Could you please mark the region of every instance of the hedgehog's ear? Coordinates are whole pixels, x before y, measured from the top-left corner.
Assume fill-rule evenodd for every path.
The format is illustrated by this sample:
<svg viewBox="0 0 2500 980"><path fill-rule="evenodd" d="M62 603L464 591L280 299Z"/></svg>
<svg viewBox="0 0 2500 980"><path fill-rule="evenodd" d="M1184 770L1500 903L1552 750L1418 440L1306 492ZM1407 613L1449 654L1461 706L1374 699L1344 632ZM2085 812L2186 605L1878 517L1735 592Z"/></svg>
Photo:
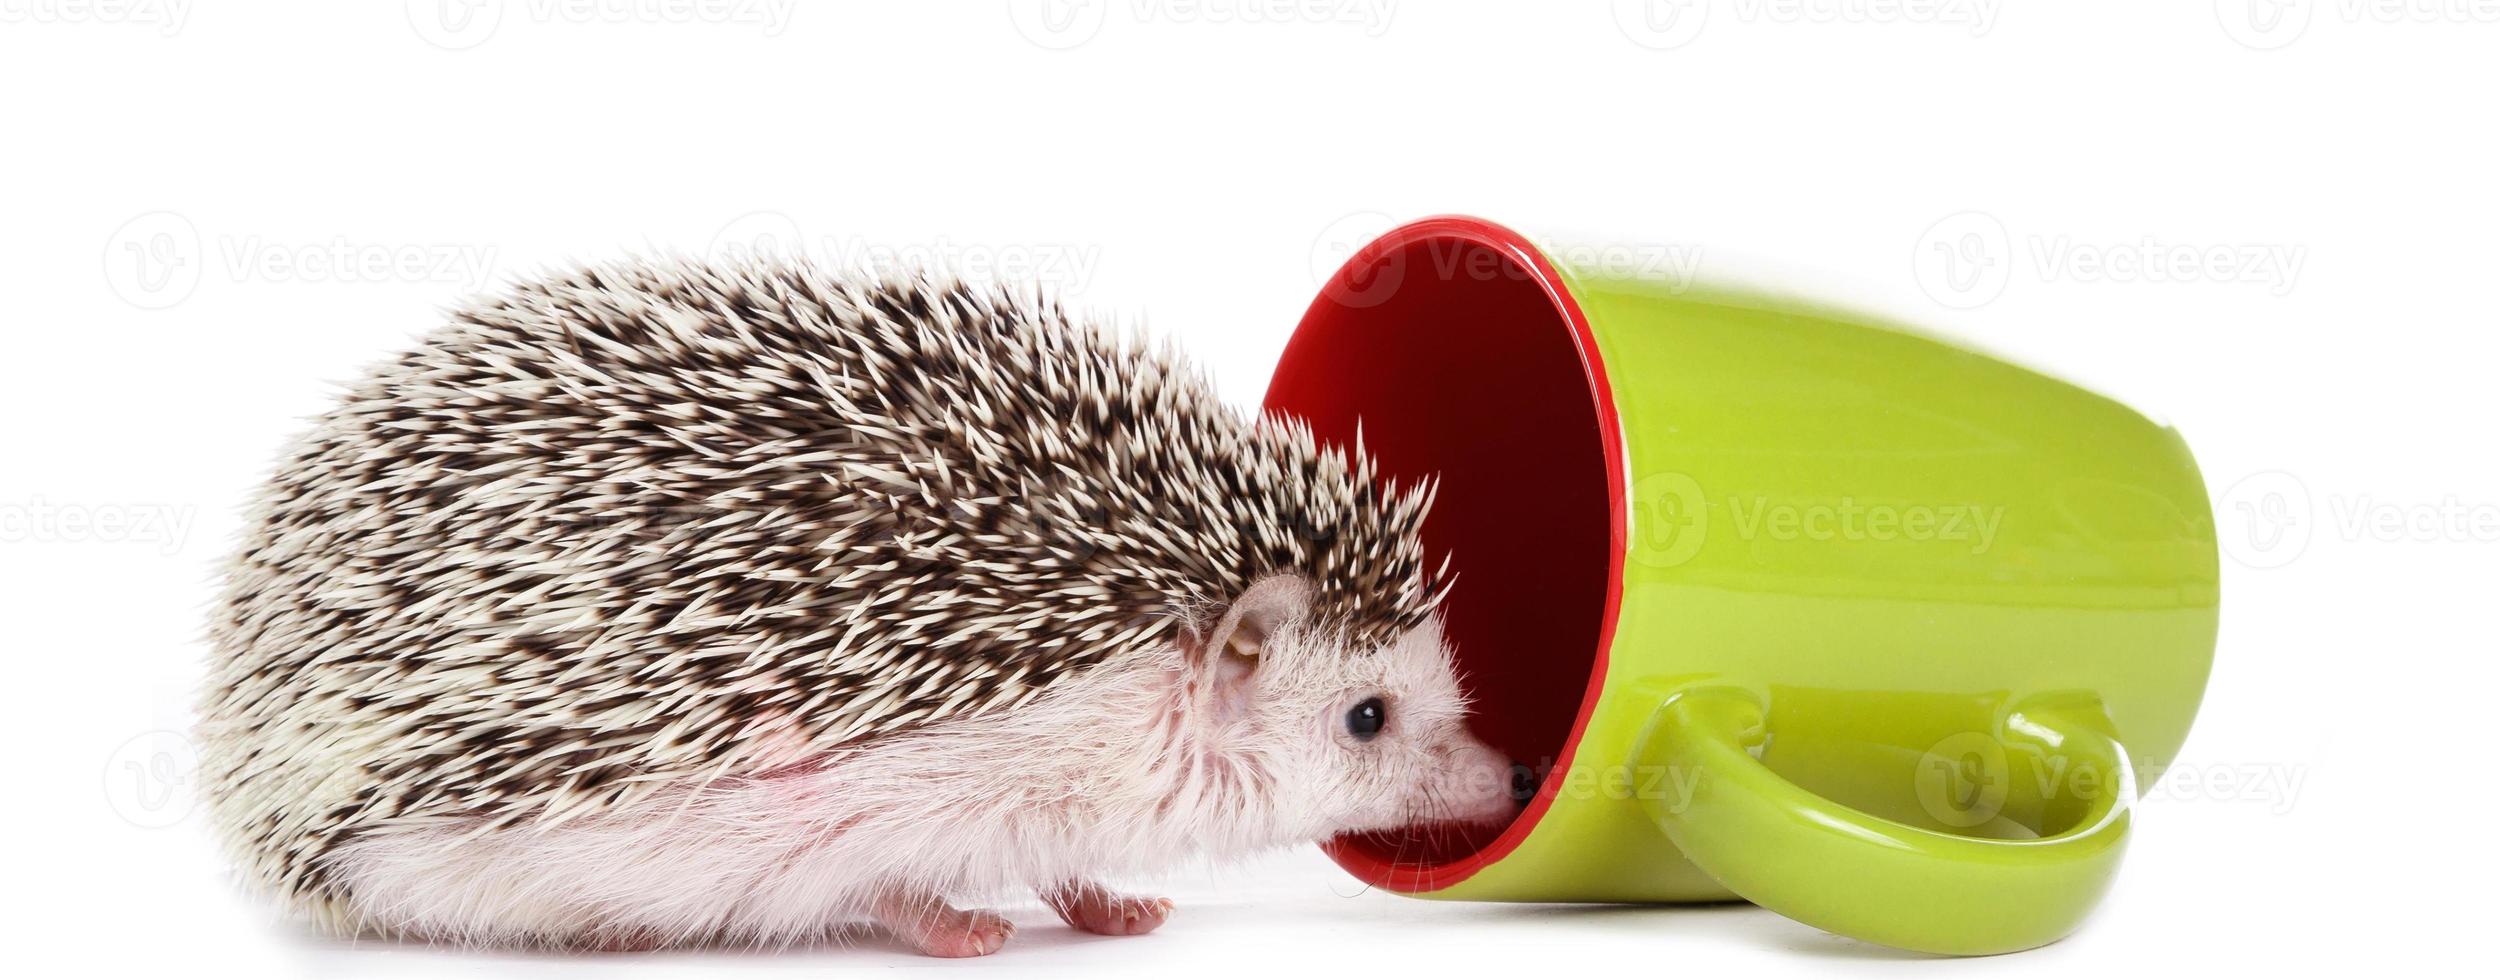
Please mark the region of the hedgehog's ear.
<svg viewBox="0 0 2500 980"><path fill-rule="evenodd" d="M1198 676L1205 679L1206 694L1235 709L1246 705L1250 677L1256 672L1274 635L1306 610L1312 593L1308 581L1296 575L1280 574L1264 578L1245 589L1226 609L1211 629L1193 636L1185 646Z"/></svg>

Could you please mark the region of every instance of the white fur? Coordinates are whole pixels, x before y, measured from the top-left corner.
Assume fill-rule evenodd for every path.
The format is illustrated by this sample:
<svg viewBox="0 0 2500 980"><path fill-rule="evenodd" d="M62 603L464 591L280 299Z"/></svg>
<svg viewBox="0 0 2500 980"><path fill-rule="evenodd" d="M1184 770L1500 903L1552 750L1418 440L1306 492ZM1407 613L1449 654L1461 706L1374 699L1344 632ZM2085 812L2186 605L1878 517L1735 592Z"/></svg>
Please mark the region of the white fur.
<svg viewBox="0 0 2500 980"><path fill-rule="evenodd" d="M1290 628L1269 641L1260 666L1241 681L1175 647L1105 664L1016 712L907 732L782 769L660 791L618 810L498 827L482 820L442 819L389 824L351 840L331 860L355 925L384 933L466 943L579 945L784 944L811 941L901 895L969 900L1167 868L1196 855L1224 859L1350 832L1435 820L1485 820L1508 816L1506 762L1465 734L1461 693L1436 624L1380 649L1359 651ZM1390 728L1373 741L1352 740L1342 729L1344 708L1371 695L1391 702Z"/></svg>

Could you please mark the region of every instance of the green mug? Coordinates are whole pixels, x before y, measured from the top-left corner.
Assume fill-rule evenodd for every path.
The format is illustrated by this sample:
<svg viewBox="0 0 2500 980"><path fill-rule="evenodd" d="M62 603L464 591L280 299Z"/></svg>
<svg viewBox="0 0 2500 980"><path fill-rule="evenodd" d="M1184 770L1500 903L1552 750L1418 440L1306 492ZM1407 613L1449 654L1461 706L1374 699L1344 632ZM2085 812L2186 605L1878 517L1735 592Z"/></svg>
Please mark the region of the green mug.
<svg viewBox="0 0 2500 980"><path fill-rule="evenodd" d="M1485 220L1439 216L1398 227L1355 253L1314 301L1279 363L1265 405L1342 444L1360 440L1392 478L1440 481L1426 541L1457 573L1445 615L1481 738L1537 772L1537 790L1507 827L1337 839L1327 850L1350 873L1392 891L1437 899L1551 902L1708 902L1742 898L1837 934L1934 954L1989 954L2043 945L2069 934L2103 894L2124 849L2136 769L2165 766L2185 738L2209 672L2218 612L2216 539L2207 496L2188 449L2174 431L2102 396L1934 337L1795 300L1644 275L1608 249L1549 249Z"/></svg>

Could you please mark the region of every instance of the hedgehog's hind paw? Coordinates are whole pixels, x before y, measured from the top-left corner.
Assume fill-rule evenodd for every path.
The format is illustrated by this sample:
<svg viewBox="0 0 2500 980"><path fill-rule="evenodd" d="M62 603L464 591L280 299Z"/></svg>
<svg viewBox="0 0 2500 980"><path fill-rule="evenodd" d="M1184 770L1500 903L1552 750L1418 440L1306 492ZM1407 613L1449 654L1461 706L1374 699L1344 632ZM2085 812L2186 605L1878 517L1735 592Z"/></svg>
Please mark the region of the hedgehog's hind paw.
<svg viewBox="0 0 2500 980"><path fill-rule="evenodd" d="M1078 881L1044 892L1044 901L1069 925L1090 933L1111 936L1141 935L1155 929L1167 919L1174 907L1171 899L1122 896L1092 882Z"/></svg>
<svg viewBox="0 0 2500 980"><path fill-rule="evenodd" d="M1014 932L1014 925L1004 917L988 910L964 910L953 908L936 895L900 894L876 901L870 913L877 923L897 938L929 956L956 958L984 956L997 951Z"/></svg>

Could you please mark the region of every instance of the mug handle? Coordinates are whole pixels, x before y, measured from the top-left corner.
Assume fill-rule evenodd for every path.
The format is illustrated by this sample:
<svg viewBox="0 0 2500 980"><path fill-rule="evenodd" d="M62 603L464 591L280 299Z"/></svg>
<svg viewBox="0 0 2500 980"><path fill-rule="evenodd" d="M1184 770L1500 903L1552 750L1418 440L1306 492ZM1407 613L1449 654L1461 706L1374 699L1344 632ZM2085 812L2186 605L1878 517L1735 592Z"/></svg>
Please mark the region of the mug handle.
<svg viewBox="0 0 2500 980"><path fill-rule="evenodd" d="M1636 762L1648 772L1678 773L1687 793L1643 795L1644 807L1683 855L1730 890L1756 904L1829 932L1908 950L1953 955L1980 955L2016 951L2050 943L2072 932L2103 895L2123 856L2135 783L2124 748L2109 734L2096 706L2034 702L2009 714L1996 736L2058 776L2097 768L2101 786L2094 795L2046 793L2041 812L2082 811L2062 828L2033 827L2038 839L1998 840L1938 832L1864 813L1800 788L1758 761L1751 749L1767 740L1765 704L1750 689L1710 684L1682 689L1664 699L1638 743Z"/></svg>

